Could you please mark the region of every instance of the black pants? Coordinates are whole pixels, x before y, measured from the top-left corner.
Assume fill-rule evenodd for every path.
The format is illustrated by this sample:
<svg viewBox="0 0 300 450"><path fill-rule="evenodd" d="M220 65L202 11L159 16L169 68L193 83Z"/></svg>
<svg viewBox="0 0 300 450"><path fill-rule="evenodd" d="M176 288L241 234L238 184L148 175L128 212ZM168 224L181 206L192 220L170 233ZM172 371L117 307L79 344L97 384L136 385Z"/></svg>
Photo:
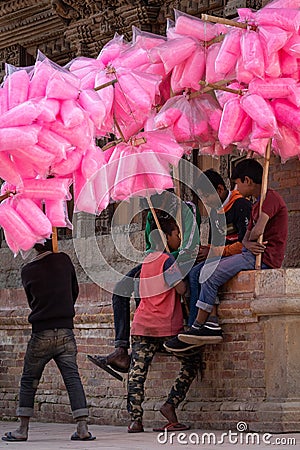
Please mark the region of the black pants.
<svg viewBox="0 0 300 450"><path fill-rule="evenodd" d="M135 289L134 290L135 279L134 277L138 274L141 269L141 264L134 268L129 271L115 286L113 295L112 299L114 316L115 336L115 347L121 347L130 348L130 298ZM138 307L139 302L139 298L136 298L136 303Z"/></svg>

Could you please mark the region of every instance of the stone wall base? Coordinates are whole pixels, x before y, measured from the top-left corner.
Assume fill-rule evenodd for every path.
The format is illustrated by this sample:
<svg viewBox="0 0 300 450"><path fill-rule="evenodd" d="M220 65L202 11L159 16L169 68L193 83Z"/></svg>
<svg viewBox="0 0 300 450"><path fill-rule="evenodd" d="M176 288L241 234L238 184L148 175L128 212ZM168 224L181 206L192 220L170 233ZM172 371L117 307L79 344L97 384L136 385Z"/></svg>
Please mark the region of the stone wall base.
<svg viewBox="0 0 300 450"><path fill-rule="evenodd" d="M300 269L241 272L223 287L220 293L221 303L219 309L220 320L224 331L224 340L222 344L205 346L203 356L205 367L202 379L200 375L194 381L185 400L179 407L178 416L180 421L191 424L192 428L235 430L238 422L244 422L249 431L272 433L300 431L300 286ZM90 410L90 422L98 424L127 425L129 418L126 408L126 379L122 382L116 380L86 359L87 354L107 354L112 351L114 337L111 295L93 283L82 283L80 287L80 297L76 305L75 333L78 349L78 364ZM30 327L27 321L29 311L23 289L0 289L0 419L14 418L18 399L18 390L26 347L30 334ZM144 425L151 428L165 421L159 411L179 370L180 362L173 355L157 354L152 362L145 387ZM55 364L52 360L47 366L40 381L35 403L35 419L41 421L72 422L69 400L62 379Z"/></svg>

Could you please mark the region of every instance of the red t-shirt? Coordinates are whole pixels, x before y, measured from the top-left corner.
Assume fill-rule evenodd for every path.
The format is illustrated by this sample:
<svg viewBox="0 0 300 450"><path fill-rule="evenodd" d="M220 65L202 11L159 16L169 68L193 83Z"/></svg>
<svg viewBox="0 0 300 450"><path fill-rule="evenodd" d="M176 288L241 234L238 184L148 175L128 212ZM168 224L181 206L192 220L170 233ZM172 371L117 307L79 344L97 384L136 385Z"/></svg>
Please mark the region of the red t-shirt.
<svg viewBox="0 0 300 450"><path fill-rule="evenodd" d="M176 335L183 329L183 318L180 297L176 292L175 288L169 286L165 280L164 273L164 264L171 257L167 253L154 252L147 255L142 265L140 277L140 295L141 301L134 315L131 331L132 335L159 337ZM168 270L175 272L179 270L175 262Z"/></svg>
<svg viewBox="0 0 300 450"><path fill-rule="evenodd" d="M288 213L286 204L280 195L275 191L268 188L265 200L262 207L262 211L269 216L269 221L267 222L263 236L263 241L267 241L266 248L263 254L262 259L263 262L272 268L280 268L283 262L287 239L288 229ZM248 226L248 230L251 230L258 220L259 214L259 200L253 206L250 221Z"/></svg>

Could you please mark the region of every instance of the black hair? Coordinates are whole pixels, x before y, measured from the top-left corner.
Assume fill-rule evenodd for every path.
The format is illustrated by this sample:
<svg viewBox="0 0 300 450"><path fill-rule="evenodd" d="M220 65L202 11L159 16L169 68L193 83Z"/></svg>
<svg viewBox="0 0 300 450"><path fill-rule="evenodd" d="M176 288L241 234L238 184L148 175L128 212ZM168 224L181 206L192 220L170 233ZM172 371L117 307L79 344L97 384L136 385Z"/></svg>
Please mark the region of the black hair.
<svg viewBox="0 0 300 450"><path fill-rule="evenodd" d="M169 235L170 236L174 230L179 229L177 222L172 218L170 217L168 218L159 218L159 222L161 229L161 230L165 235ZM154 218L151 220L150 227L150 237L151 245L154 246L160 245L162 242L161 236L158 229L155 221Z"/></svg>
<svg viewBox="0 0 300 450"><path fill-rule="evenodd" d="M44 243L45 244L37 243L35 244L33 248L38 252L41 253L48 251L53 251L52 243L52 239L46 239Z"/></svg>
<svg viewBox="0 0 300 450"><path fill-rule="evenodd" d="M200 175L196 181L195 185L195 189L199 189L200 191L205 193L209 193L213 192L213 187L216 191L219 185L221 185L226 189L227 189L224 181L220 174L213 169L209 169L200 174Z"/></svg>
<svg viewBox="0 0 300 450"><path fill-rule="evenodd" d="M159 223L162 231L167 235L171 235L173 230L178 229L178 225L175 219L174 219L170 216L166 218L165 217L161 218L159 218ZM150 227L150 232L158 228L155 221L154 218L151 220Z"/></svg>
<svg viewBox="0 0 300 450"><path fill-rule="evenodd" d="M244 182L246 176L250 178L253 182L257 184L261 184L262 182L263 168L260 163L256 160L251 158L247 158L239 162L234 168L231 176L232 180L241 179L242 182Z"/></svg>

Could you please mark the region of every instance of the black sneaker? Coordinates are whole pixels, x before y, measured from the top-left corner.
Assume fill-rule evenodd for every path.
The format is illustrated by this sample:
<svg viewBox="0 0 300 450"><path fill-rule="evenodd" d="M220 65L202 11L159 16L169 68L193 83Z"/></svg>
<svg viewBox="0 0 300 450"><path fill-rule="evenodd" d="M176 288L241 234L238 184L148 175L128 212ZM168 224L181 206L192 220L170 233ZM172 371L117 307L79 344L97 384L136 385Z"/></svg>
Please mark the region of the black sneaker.
<svg viewBox="0 0 300 450"><path fill-rule="evenodd" d="M207 322L198 327L193 325L189 331L182 333L178 335L178 339L184 343L198 345L212 344L216 344L223 341L222 333L223 334L221 327L217 323L211 322Z"/></svg>
<svg viewBox="0 0 300 450"><path fill-rule="evenodd" d="M167 351L175 353L184 352L195 348L203 344L188 344L179 340L177 336L162 344Z"/></svg>

